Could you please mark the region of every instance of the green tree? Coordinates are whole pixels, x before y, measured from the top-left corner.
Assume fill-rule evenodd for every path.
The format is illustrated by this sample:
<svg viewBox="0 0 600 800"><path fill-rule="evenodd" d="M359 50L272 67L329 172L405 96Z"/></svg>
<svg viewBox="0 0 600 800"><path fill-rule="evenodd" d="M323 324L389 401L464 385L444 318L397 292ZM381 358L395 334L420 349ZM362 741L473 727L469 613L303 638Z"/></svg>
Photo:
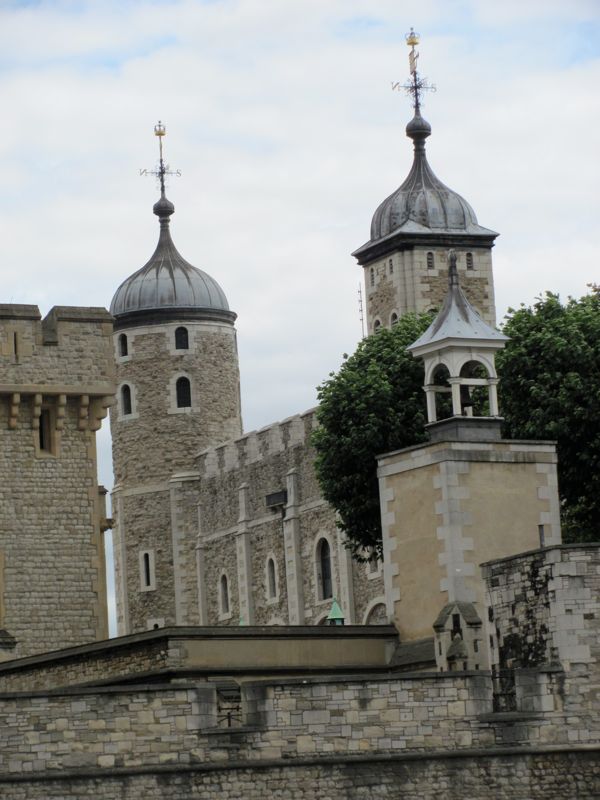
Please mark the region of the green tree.
<svg viewBox="0 0 600 800"><path fill-rule="evenodd" d="M596 286L591 293L578 300L570 299L562 305L557 295L548 293L531 307L510 310L503 330L511 339L498 357L500 408L505 420L505 437L526 439L548 439L557 441L559 486L564 541L600 541L600 294Z"/></svg>
<svg viewBox="0 0 600 800"><path fill-rule="evenodd" d="M425 441L425 406L423 388L424 373L422 362L413 358L405 349L430 325L433 316L408 314L402 317L391 330L381 329L377 334L362 340L354 354L346 359L338 373L332 373L318 388L319 407L317 413L320 425L312 437L317 451L316 472L325 498L338 511L340 528L344 531L353 556L361 558L364 547L381 555L381 534L376 455Z"/></svg>

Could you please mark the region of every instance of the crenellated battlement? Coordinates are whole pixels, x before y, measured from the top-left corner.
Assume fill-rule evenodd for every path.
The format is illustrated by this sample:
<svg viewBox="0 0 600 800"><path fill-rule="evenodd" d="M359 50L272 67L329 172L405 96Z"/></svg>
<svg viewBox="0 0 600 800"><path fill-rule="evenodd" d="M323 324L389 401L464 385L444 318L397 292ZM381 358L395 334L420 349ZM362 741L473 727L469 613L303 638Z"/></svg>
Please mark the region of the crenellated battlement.
<svg viewBox="0 0 600 800"><path fill-rule="evenodd" d="M196 458L196 466L201 478L210 478L261 462L277 454L298 446L309 444L311 435L317 424L315 408L311 408L304 413L291 416L281 421L254 431L249 432L240 437L201 451Z"/></svg>

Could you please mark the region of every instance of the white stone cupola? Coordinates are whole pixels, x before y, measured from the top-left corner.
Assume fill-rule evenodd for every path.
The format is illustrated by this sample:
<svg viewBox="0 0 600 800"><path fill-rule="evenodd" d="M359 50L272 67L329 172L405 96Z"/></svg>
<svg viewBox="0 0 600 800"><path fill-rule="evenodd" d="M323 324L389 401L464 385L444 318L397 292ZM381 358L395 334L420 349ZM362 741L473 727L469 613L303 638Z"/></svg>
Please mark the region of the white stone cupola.
<svg viewBox="0 0 600 800"><path fill-rule="evenodd" d="M427 398L427 413L430 426L438 422L442 395L447 394L451 397L451 419L470 417L469 429L477 425L473 412L473 392L478 387L487 387L487 413L479 415L478 419L490 426L490 418L500 420L496 389L498 381L495 365L495 352L503 348L508 337L486 323L472 306L459 285L456 253L451 249L448 253L448 290L441 309L429 327L408 349L414 356L423 358L425 370L424 388Z"/></svg>

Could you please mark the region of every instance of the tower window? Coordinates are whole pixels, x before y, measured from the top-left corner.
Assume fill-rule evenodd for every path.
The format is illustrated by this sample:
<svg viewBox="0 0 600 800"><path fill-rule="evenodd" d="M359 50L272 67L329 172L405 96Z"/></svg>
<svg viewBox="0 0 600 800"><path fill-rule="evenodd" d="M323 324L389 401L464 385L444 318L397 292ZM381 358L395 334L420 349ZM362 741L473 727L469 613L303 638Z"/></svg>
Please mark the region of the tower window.
<svg viewBox="0 0 600 800"><path fill-rule="evenodd" d="M119 357L123 357L128 355L128 340L126 334L121 334L118 339L118 347Z"/></svg>
<svg viewBox="0 0 600 800"><path fill-rule="evenodd" d="M277 594L277 584L275 563L273 558L269 558L267 562L267 591L268 599L272 599L276 598Z"/></svg>
<svg viewBox="0 0 600 800"><path fill-rule="evenodd" d="M328 541L322 537L317 547L318 588L318 595L321 600L332 597L332 582L331 559L330 546Z"/></svg>
<svg viewBox="0 0 600 800"><path fill-rule="evenodd" d="M431 252L427 252L426 261L428 270L429 269L433 269L434 267L434 256L433 252L429 251Z"/></svg>
<svg viewBox="0 0 600 800"><path fill-rule="evenodd" d="M394 270L393 259L389 259L389 273L390 275L393 274Z"/></svg>
<svg viewBox="0 0 600 800"><path fill-rule="evenodd" d="M184 327L178 327L175 331L175 348L179 350L185 350L189 349L189 342L188 329Z"/></svg>
<svg viewBox="0 0 600 800"><path fill-rule="evenodd" d="M474 266L473 255L471 252L467 252L466 255L466 263L467 269L473 270Z"/></svg>
<svg viewBox="0 0 600 800"><path fill-rule="evenodd" d="M154 552L153 550L144 550L139 553L140 581L140 587L141 591L151 591L156 589L155 565Z"/></svg>
<svg viewBox="0 0 600 800"><path fill-rule="evenodd" d="M187 408L191 407L191 385L189 379L186 377L181 377L177 379L176 386L176 392L177 408Z"/></svg>
<svg viewBox="0 0 600 800"><path fill-rule="evenodd" d="M52 418L50 409L42 408L39 420L39 448L41 452L52 453Z"/></svg>
<svg viewBox="0 0 600 800"><path fill-rule="evenodd" d="M220 609L221 615L226 615L230 613L230 605L228 581L226 574L222 574L220 579L219 586Z"/></svg>
<svg viewBox="0 0 600 800"><path fill-rule="evenodd" d="M375 283L375 273L374 268L371 268L370 271L370 286L373 287L374 287Z"/></svg>
<svg viewBox="0 0 600 800"><path fill-rule="evenodd" d="M395 312L391 313L390 322L392 326L396 324L398 321L398 314Z"/></svg>
<svg viewBox="0 0 600 800"><path fill-rule="evenodd" d="M132 415L132 400L131 389L129 385L125 384L121 389L121 406L122 416Z"/></svg>
<svg viewBox="0 0 600 800"><path fill-rule="evenodd" d="M381 327L381 322L379 319L375 319L373 325L373 329L375 333L379 332L379 331Z"/></svg>

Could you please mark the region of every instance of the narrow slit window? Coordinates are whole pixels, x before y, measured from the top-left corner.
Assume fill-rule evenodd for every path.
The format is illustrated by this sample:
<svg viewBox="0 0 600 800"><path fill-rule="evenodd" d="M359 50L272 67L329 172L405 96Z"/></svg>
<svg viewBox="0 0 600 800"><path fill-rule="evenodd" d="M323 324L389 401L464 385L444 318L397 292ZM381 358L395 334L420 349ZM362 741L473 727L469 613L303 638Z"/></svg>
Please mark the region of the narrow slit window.
<svg viewBox="0 0 600 800"><path fill-rule="evenodd" d="M466 255L466 265L467 269L471 270L475 268L474 267L473 255L471 252L467 252Z"/></svg>
<svg viewBox="0 0 600 800"><path fill-rule="evenodd" d="M132 414L132 400L131 389L129 385L124 385L121 390L121 398L122 414L125 416Z"/></svg>
<svg viewBox="0 0 600 800"><path fill-rule="evenodd" d="M118 339L118 343L119 357L123 357L128 355L128 340L126 334L121 334Z"/></svg>
<svg viewBox="0 0 600 800"><path fill-rule="evenodd" d="M42 409L39 420L39 445L40 451L51 453L52 451L52 440L51 417L51 413L49 409Z"/></svg>
<svg viewBox="0 0 600 800"><path fill-rule="evenodd" d="M150 554L146 552L143 555L143 571L144 583L145 587L150 587L152 583L151 567L150 558Z"/></svg>
<svg viewBox="0 0 600 800"><path fill-rule="evenodd" d="M389 273L390 275L393 274L394 270L393 259L389 259Z"/></svg>
<svg viewBox="0 0 600 800"><path fill-rule="evenodd" d="M434 256L433 252L429 251L431 252L427 252L426 261L428 270L429 269L433 269L434 267Z"/></svg>
<svg viewBox="0 0 600 800"><path fill-rule="evenodd" d="M227 576L223 574L220 579L220 594L221 614L228 614L230 610L229 592L228 585L228 581Z"/></svg>
<svg viewBox="0 0 600 800"><path fill-rule="evenodd" d="M375 283L375 273L373 268L371 268L370 271L370 286L373 287L374 287Z"/></svg>
<svg viewBox="0 0 600 800"><path fill-rule="evenodd" d="M273 558L269 558L267 564L267 582L268 598L271 599L275 598L277 594L277 586L275 564Z"/></svg>
<svg viewBox="0 0 600 800"><path fill-rule="evenodd" d="M332 583L331 556L329 542L325 539L321 539L317 548L317 552L319 575L319 593L320 599L332 598Z"/></svg>
<svg viewBox="0 0 600 800"><path fill-rule="evenodd" d="M184 327L178 327L175 331L175 348L179 350L185 350L189 349L189 340L188 329Z"/></svg>

